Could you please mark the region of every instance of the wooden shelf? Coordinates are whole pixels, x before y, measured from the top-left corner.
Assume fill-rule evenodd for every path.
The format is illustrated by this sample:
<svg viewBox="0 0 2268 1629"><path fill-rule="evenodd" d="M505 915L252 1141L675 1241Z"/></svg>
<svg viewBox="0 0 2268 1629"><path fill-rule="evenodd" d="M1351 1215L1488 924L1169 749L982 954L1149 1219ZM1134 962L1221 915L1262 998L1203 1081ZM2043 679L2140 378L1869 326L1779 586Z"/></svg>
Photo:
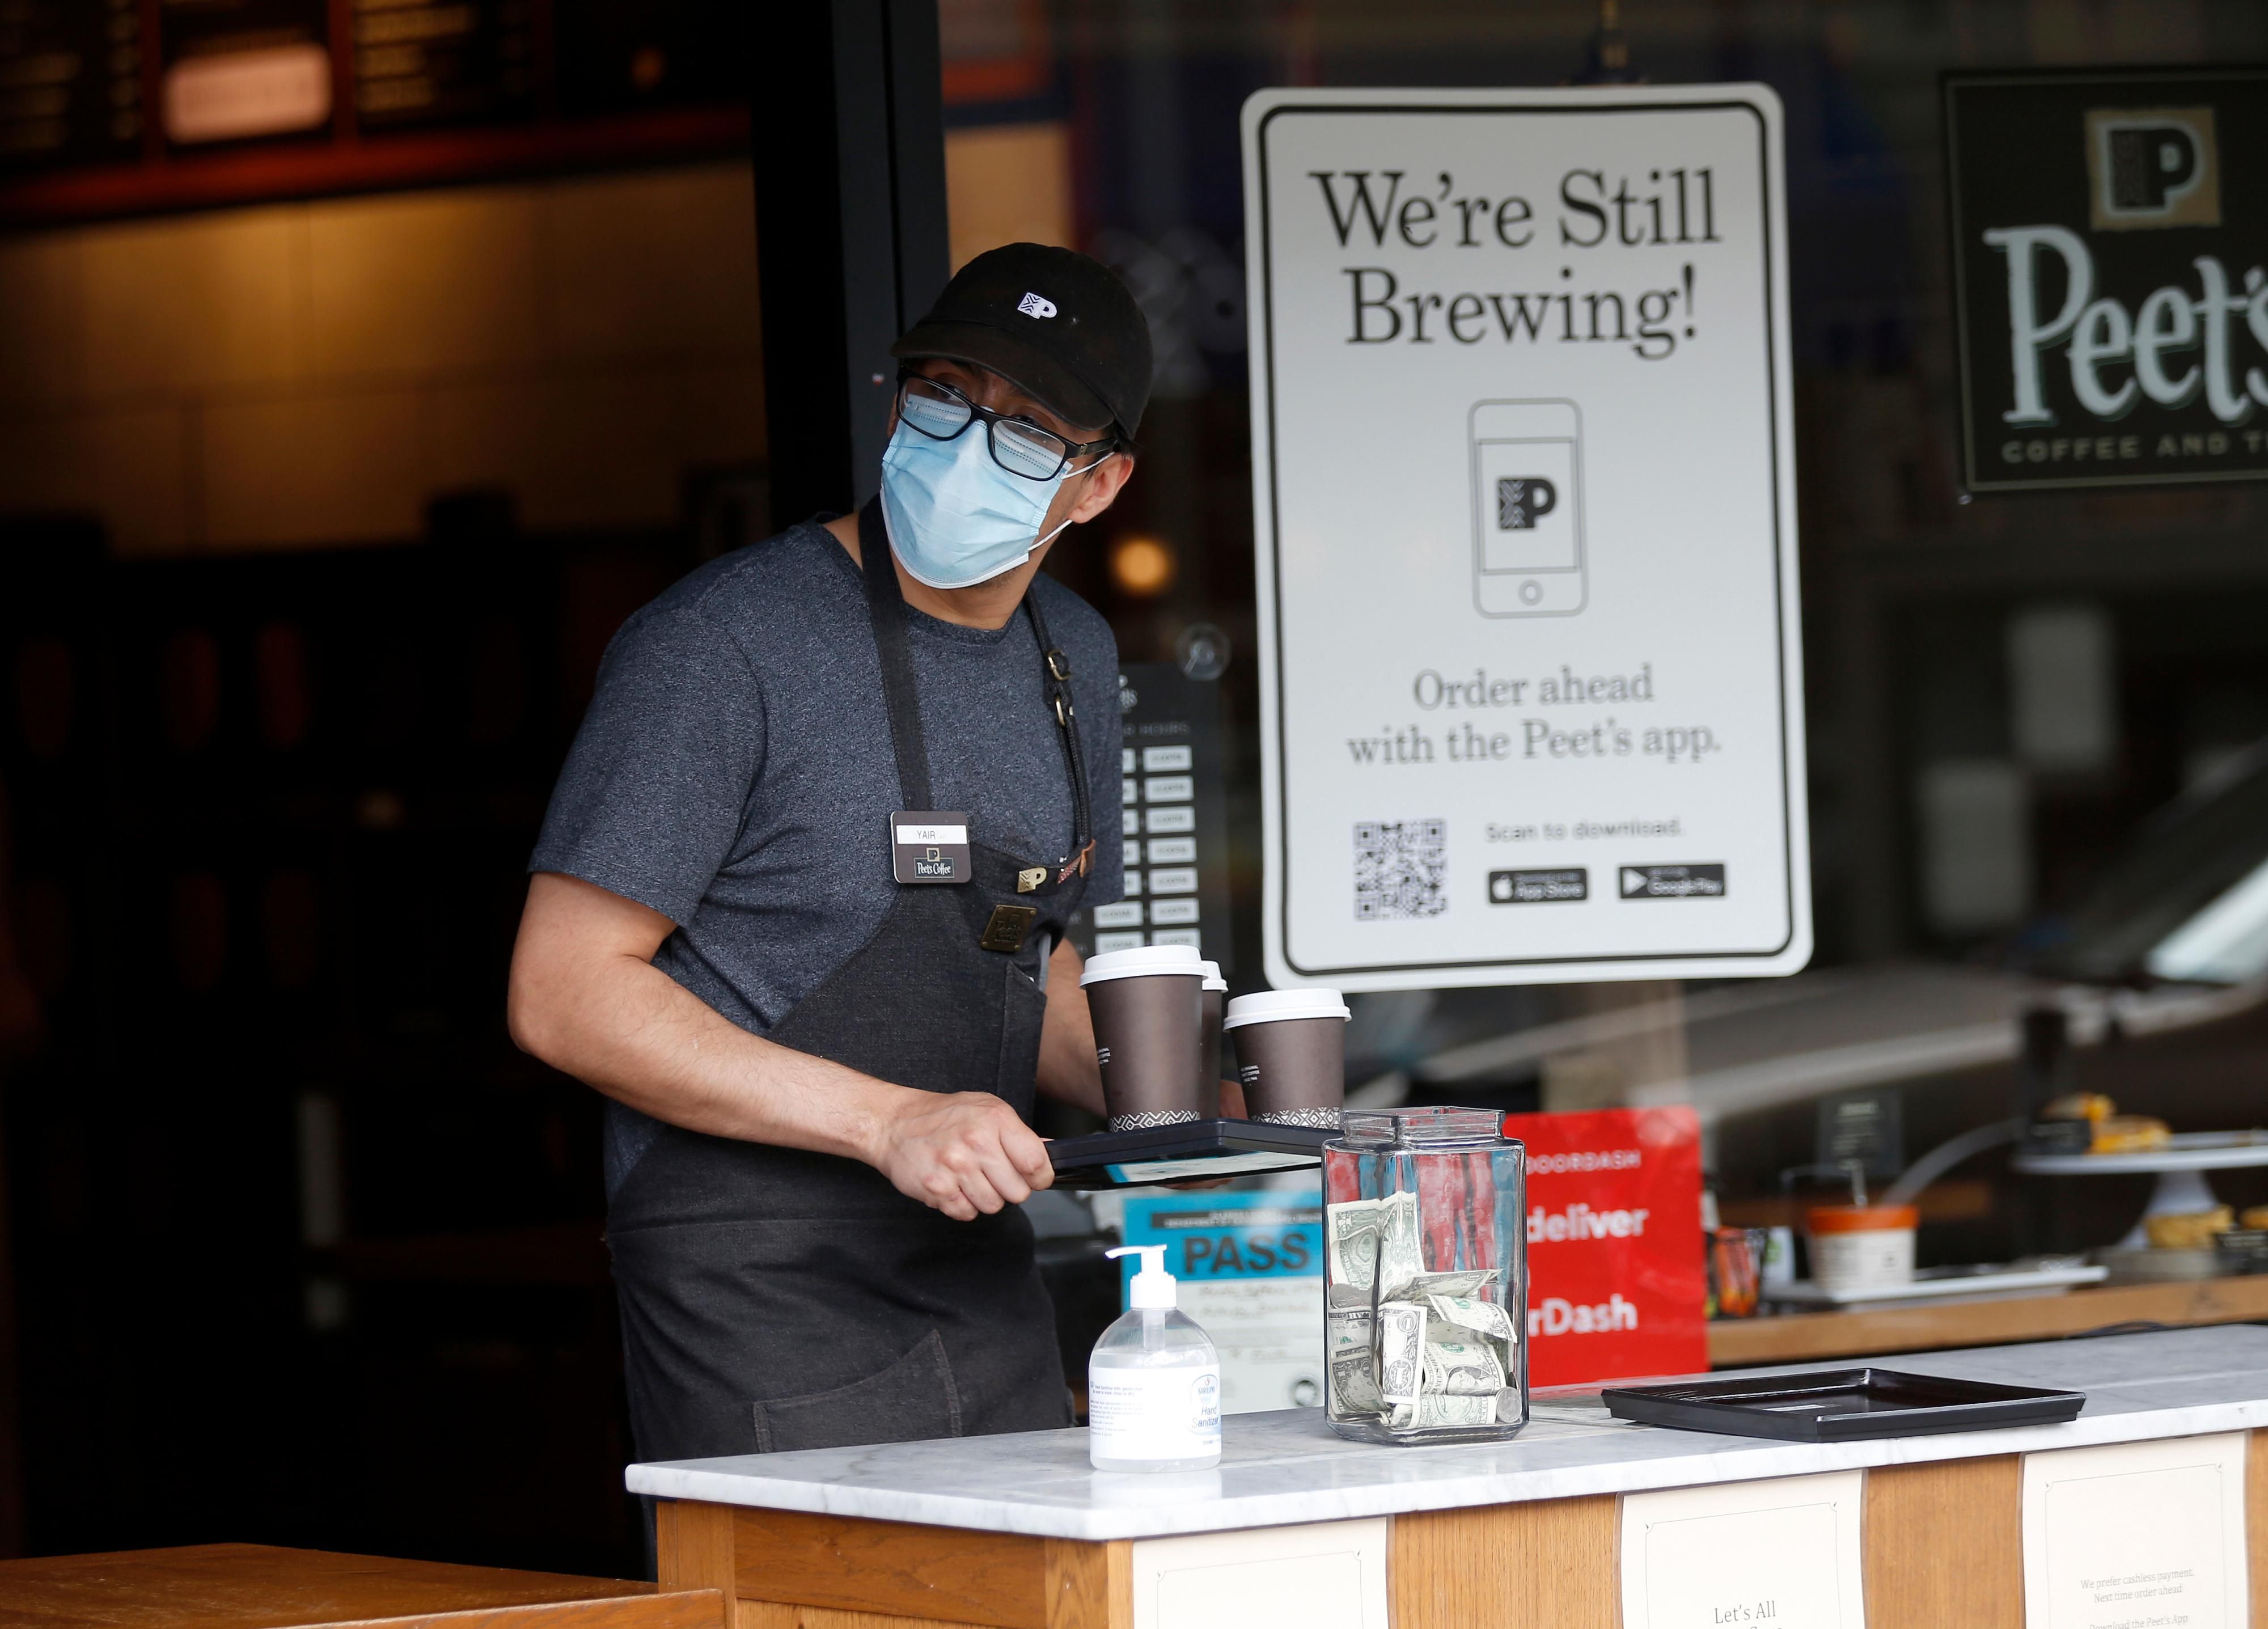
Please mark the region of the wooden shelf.
<svg viewBox="0 0 2268 1629"><path fill-rule="evenodd" d="M2079 1290L2055 1296L1975 1301L1928 1307L1786 1316L1713 1322L1708 1328L1712 1366L1721 1368L1995 1345L2051 1338L2133 1323L2187 1326L2268 1320L2268 1274L2246 1277Z"/></svg>
<svg viewBox="0 0 2268 1629"><path fill-rule="evenodd" d="M0 1598L7 1602L7 1623L39 1629L165 1629L192 1623L207 1629L280 1629L284 1625L461 1623L484 1629L718 1629L725 1618L722 1595L713 1588L659 1588L647 1583L236 1544L216 1544L180 1548L0 1561Z"/></svg>

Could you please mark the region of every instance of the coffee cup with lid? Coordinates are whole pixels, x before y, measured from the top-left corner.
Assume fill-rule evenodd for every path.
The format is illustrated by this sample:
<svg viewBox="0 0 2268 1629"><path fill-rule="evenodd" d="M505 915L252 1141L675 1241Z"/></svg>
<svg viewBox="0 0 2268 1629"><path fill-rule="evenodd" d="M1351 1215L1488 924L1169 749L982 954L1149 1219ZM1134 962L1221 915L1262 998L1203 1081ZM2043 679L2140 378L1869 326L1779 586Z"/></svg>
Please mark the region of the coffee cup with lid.
<svg viewBox="0 0 2268 1629"><path fill-rule="evenodd" d="M1338 991L1312 987L1257 992L1228 1002L1223 1028L1234 1037L1240 1078L1249 1117L1256 1121L1336 1130L1344 1102L1344 1036L1351 1012Z"/></svg>
<svg viewBox="0 0 2268 1629"><path fill-rule="evenodd" d="M1100 954L1086 962L1080 981L1090 1007L1106 1106L1112 1131L1143 1130L1200 1119L1203 1101L1197 1064L1203 1030L1201 1014L1204 965L1194 948L1183 946L1149 946Z"/></svg>

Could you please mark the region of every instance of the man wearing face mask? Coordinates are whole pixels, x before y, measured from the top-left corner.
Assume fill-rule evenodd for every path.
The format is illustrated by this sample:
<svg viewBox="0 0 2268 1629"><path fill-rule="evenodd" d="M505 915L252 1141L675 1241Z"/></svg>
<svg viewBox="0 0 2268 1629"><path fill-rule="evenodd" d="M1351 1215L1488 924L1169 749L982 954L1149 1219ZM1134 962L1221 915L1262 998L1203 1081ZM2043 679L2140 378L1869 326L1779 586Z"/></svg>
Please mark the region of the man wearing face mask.
<svg viewBox="0 0 2268 1629"><path fill-rule="evenodd" d="M1051 1180L1045 1145L1026 1124L1035 1091L1100 1109L1093 1035L1064 925L1075 909L1116 900L1122 888L1116 648L1101 615L1038 568L1057 534L1104 511L1129 476L1152 365L1145 320L1111 272L1072 251L1016 244L974 259L893 350L902 365L879 497L857 516L806 523L703 567L633 616L615 639L544 824L512 970L510 1024L520 1045L608 1095L608 1217L637 1453L648 1461L1032 1429L1071 1423L1049 1307L1019 1204Z"/></svg>

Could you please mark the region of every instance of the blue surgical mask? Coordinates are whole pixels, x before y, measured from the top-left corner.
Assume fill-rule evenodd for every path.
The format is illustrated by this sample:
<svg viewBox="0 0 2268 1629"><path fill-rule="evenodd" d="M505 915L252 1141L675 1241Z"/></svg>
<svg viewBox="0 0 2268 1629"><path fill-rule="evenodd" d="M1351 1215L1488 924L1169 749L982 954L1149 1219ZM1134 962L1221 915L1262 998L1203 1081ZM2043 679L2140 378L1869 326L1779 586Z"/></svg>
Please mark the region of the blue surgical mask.
<svg viewBox="0 0 2268 1629"><path fill-rule="evenodd" d="M1037 532L1067 471L1042 482L1012 475L992 460L983 425L976 424L950 441L938 441L901 423L884 452L880 498L893 550L911 577L933 588L954 589L978 585L1023 564L1042 542Z"/></svg>

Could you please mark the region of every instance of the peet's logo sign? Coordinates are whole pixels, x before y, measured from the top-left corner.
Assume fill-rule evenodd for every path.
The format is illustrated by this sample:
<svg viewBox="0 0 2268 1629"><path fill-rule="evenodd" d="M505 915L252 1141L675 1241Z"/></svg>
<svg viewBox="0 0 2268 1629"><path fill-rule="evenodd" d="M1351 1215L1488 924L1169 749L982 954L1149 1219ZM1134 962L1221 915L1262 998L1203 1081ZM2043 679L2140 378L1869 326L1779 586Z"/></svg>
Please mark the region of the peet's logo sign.
<svg viewBox="0 0 2268 1629"><path fill-rule="evenodd" d="M1977 491L2268 477L2268 164L2253 160L2268 132L2268 71L2182 70L1948 75L1945 96L1962 402L1964 484Z"/></svg>
<svg viewBox="0 0 2268 1629"><path fill-rule="evenodd" d="M2169 284L2149 291L2132 306L2113 294L2095 295L2096 272L2090 247L2078 234L2056 225L1987 231L1984 240L2007 257L2013 405L1999 416L2011 427L2057 424L2060 416L2049 403L2048 369L2059 363L2067 369L2070 394L2084 412L2107 425L2123 420L2144 402L2167 409L2183 409L2201 401L2223 426L2240 425L2268 401L2268 377L2258 364L2268 359L2268 274L2256 264L2235 291L2228 269L2213 254L2195 257L2191 284ZM2060 299L2051 308L2041 300L2042 288L2060 286Z"/></svg>

